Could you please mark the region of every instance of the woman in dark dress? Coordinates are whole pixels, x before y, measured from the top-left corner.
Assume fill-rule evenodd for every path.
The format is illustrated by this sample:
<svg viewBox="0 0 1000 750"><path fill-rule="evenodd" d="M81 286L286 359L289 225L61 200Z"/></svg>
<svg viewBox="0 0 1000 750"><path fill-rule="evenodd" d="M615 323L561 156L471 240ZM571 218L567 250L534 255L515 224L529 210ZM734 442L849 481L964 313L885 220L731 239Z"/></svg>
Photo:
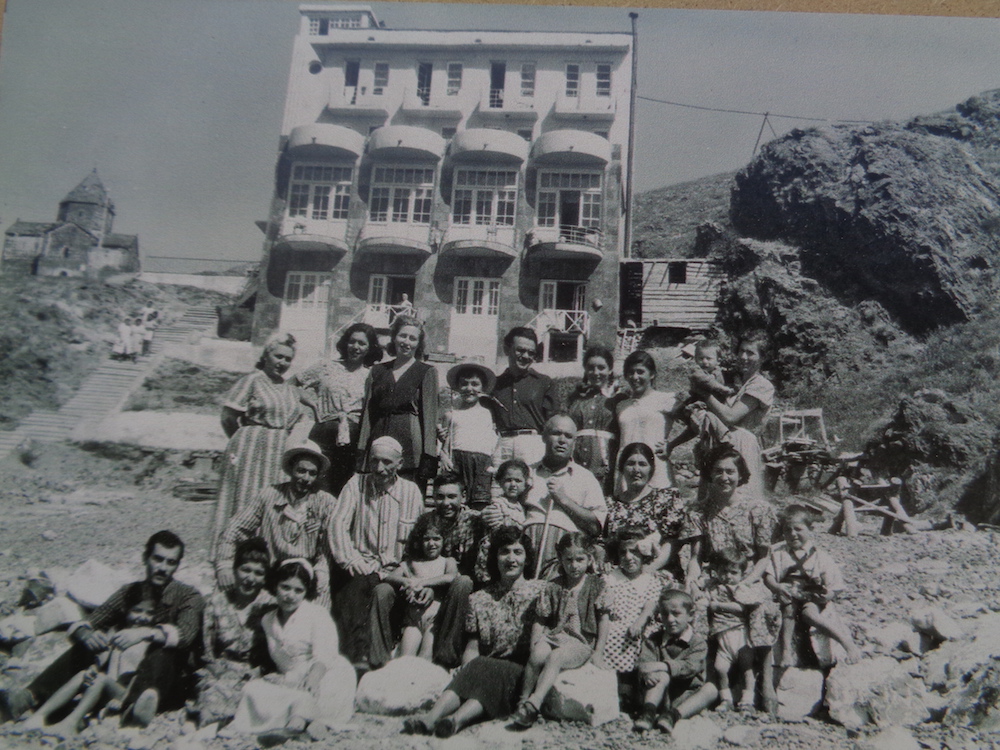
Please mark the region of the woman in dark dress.
<svg viewBox="0 0 1000 750"><path fill-rule="evenodd" d="M410 316L398 315L392 324L387 352L395 359L373 366L368 377L358 445L364 447L364 456L373 440L387 435L398 441L403 449L403 459L399 475L416 482L421 488L436 471L438 406L438 383L436 370L424 362L425 333L421 322Z"/></svg>
<svg viewBox="0 0 1000 750"><path fill-rule="evenodd" d="M612 478L617 446L615 403L616 387L613 374L613 355L609 349L599 346L591 346L584 354L584 379L571 394L568 403L568 411L578 429L574 449L574 460L592 472L598 479L607 496L612 494Z"/></svg>

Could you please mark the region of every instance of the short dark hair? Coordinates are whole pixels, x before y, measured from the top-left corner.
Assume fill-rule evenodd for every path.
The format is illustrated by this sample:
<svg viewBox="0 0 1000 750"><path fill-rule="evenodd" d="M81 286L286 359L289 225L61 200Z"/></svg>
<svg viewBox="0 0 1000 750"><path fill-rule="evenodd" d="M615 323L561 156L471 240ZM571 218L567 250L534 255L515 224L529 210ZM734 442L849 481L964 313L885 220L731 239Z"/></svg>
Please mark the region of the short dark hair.
<svg viewBox="0 0 1000 750"><path fill-rule="evenodd" d="M486 568L492 580L497 582L500 578L498 559L499 552L502 548L521 543L525 550L524 578L531 578L534 573L534 554L530 540L520 527L514 526L501 526L490 535L490 546L487 558Z"/></svg>
<svg viewBox="0 0 1000 750"><path fill-rule="evenodd" d="M452 471L440 474L435 477L432 484L433 490L436 491L439 487L449 485L457 485L465 491L465 482L457 472Z"/></svg>
<svg viewBox="0 0 1000 750"><path fill-rule="evenodd" d="M535 330L525 326L517 326L508 331L503 340L503 344L505 351L512 346L514 338L520 337L528 339L532 341L536 346L536 350L539 346L539 342Z"/></svg>
<svg viewBox="0 0 1000 750"><path fill-rule="evenodd" d="M623 364L623 373L626 374L637 366L644 366L654 378L657 372L655 361L649 353L643 350L637 350L628 355Z"/></svg>
<svg viewBox="0 0 1000 750"><path fill-rule="evenodd" d="M368 339L369 349L361 363L368 368L382 359L383 351L378 339L377 333L373 326L359 321L349 326L341 336L336 345L337 350L344 361L347 357L347 345L351 337L358 332L364 333Z"/></svg>
<svg viewBox="0 0 1000 750"><path fill-rule="evenodd" d="M400 314L395 317L390 328L390 339L386 348L387 353L391 356L396 356L396 351L394 342L394 338L403 327L416 327L420 332L418 344L414 353L414 359L419 360L424 360L425 351L426 333L422 321L413 316Z"/></svg>
<svg viewBox="0 0 1000 750"><path fill-rule="evenodd" d="M443 535L443 529L441 519L433 510L422 514L416 520L406 541L404 553L407 560L421 559L422 555L422 548L423 538L429 530L436 530Z"/></svg>
<svg viewBox="0 0 1000 750"><path fill-rule="evenodd" d="M233 568L234 570L247 562L262 563L266 568L270 562L270 555L267 543L262 537L251 537L238 543L235 550Z"/></svg>
<svg viewBox="0 0 1000 750"><path fill-rule="evenodd" d="M671 588L666 588L660 592L659 601L659 605L662 607L672 601L679 601L683 603L687 612L693 615L695 608L695 602L691 595L681 589Z"/></svg>
<svg viewBox="0 0 1000 750"><path fill-rule="evenodd" d="M606 545L607 558L612 564L616 566L620 564L622 548L626 544L633 541L640 541L644 539L649 535L648 532L637 526L626 526L620 528L613 533ZM652 561L653 557L651 553L647 555L640 553L642 559L644 564Z"/></svg>
<svg viewBox="0 0 1000 750"><path fill-rule="evenodd" d="M315 574L311 574L309 570L299 562L276 562L269 571L267 578L266 588L272 595L276 595L278 584L293 577L298 579L305 586L305 598L311 601L317 595L317 585Z"/></svg>
<svg viewBox="0 0 1000 750"><path fill-rule="evenodd" d="M694 350L696 354L701 351L708 349L719 349L720 345L718 341L714 339L700 339L695 344Z"/></svg>
<svg viewBox="0 0 1000 750"><path fill-rule="evenodd" d="M768 335L765 331L758 329L754 329L745 332L739 336L737 341L736 350L738 353L740 347L746 344L750 344L756 347L762 361L768 358L770 343Z"/></svg>
<svg viewBox="0 0 1000 750"><path fill-rule="evenodd" d="M515 469L521 471L526 481L530 481L531 475L531 470L527 463L522 459L518 458L513 458L507 460L500 464L495 474L495 480L499 483L510 470Z"/></svg>
<svg viewBox="0 0 1000 750"><path fill-rule="evenodd" d="M456 383L460 384L463 378L467 378L476 377L485 387L485 379L480 367L473 365L468 365L457 370L454 377Z"/></svg>
<svg viewBox="0 0 1000 750"><path fill-rule="evenodd" d="M603 359L607 364L609 369L612 369L614 365L614 356L611 350L607 347L600 345L594 345L587 348L584 353L582 361L584 365L592 358L598 357Z"/></svg>
<svg viewBox="0 0 1000 750"><path fill-rule="evenodd" d="M702 480L708 482L711 480L711 474L714 467L719 461L730 459L734 461L738 472L739 478L738 484L742 486L749 480L750 472L746 462L742 455L730 443L722 443L714 448L706 457L703 467Z"/></svg>
<svg viewBox="0 0 1000 750"><path fill-rule="evenodd" d="M792 503L784 508L780 514L779 519L779 524L783 532L795 519L802 518L811 529L817 519L818 513L807 506L796 503Z"/></svg>
<svg viewBox="0 0 1000 750"><path fill-rule="evenodd" d="M146 543L143 559L148 559L157 544L165 548L172 549L180 548L180 558L184 558L185 544L177 534L169 530L160 530L150 536Z"/></svg>
<svg viewBox="0 0 1000 750"><path fill-rule="evenodd" d="M624 447L620 453L618 459L618 468L619 472L623 472L625 463L631 456L638 453L644 456L649 463L652 469L655 469L655 457L652 448L646 444L641 442L633 442Z"/></svg>
<svg viewBox="0 0 1000 750"><path fill-rule="evenodd" d="M738 565L744 569L749 561L749 557L737 548L733 547L727 547L721 549L712 551L707 560L709 565L718 568L727 567L731 565Z"/></svg>

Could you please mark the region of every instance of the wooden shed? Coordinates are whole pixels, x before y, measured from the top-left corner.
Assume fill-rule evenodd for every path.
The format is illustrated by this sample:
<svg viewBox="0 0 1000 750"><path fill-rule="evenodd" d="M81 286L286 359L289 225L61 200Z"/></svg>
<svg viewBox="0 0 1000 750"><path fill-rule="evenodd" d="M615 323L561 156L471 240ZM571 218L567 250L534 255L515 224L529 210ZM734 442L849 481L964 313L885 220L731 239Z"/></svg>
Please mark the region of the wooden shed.
<svg viewBox="0 0 1000 750"><path fill-rule="evenodd" d="M655 260L629 261L622 264L622 309L641 328L656 327L681 328L697 331L709 329L716 321L718 292L725 275L717 263L699 259L659 259Z"/></svg>

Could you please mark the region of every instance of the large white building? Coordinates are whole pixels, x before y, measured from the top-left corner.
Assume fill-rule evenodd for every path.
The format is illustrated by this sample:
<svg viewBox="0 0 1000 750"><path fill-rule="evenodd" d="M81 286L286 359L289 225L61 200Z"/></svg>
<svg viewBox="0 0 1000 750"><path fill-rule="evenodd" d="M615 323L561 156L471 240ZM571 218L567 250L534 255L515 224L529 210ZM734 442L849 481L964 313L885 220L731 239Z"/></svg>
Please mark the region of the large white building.
<svg viewBox="0 0 1000 750"><path fill-rule="evenodd" d="M273 331L292 331L310 355L329 347L348 324L361 319L384 330L400 305L411 305L426 324L431 359L479 356L492 365L499 355L502 332L514 325L533 325L547 342L546 361L575 362L589 340L613 346L619 324L619 263L623 250L632 42L628 33L431 30L384 29L366 5L304 5L294 46L264 258L255 302L254 341L260 343Z"/></svg>

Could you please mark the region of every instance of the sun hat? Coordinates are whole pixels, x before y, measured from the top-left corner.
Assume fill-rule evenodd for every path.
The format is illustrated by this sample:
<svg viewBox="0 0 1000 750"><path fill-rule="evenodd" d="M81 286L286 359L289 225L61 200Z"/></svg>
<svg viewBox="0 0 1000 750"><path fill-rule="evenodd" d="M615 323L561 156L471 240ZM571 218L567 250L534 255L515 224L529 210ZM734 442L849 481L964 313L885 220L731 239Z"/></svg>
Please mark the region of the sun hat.
<svg viewBox="0 0 1000 750"><path fill-rule="evenodd" d="M282 457L281 467L287 474L291 475L293 462L300 455L307 455L317 460L320 464L320 474L324 473L329 469L330 465L329 459L324 455L318 445L311 441L307 440L299 444L286 449Z"/></svg>
<svg viewBox="0 0 1000 750"><path fill-rule="evenodd" d="M458 381L458 377L461 372L467 370L474 370L479 374L483 382L483 393L488 394L493 390L496 380L496 375L491 369L477 362L469 361L464 361L448 369L447 380L449 387L453 390L457 391L459 387Z"/></svg>

